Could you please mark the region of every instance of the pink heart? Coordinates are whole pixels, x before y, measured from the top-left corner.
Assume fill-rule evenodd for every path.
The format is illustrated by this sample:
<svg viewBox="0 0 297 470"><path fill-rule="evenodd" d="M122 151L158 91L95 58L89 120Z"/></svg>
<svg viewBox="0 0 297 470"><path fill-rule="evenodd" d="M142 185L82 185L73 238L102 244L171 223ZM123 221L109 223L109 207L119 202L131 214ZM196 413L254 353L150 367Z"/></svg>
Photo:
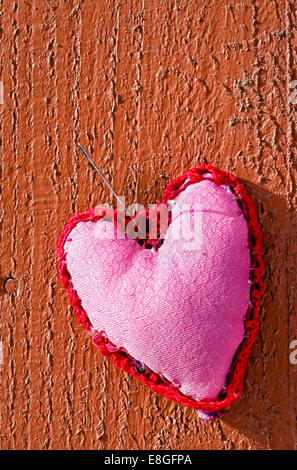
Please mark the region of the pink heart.
<svg viewBox="0 0 297 470"><path fill-rule="evenodd" d="M259 304L263 289L262 277L263 269L260 234L254 207L242 186L234 176L208 165L195 168L173 181L166 190L162 202L171 201L172 218L163 243L157 250L145 249L136 241L128 238L117 238L118 232L113 223L95 215L94 210L74 217L68 222L59 242L58 252L60 276L81 321L95 335L94 341L103 353L114 356L118 364L159 393L189 406L208 411L219 411L231 405L239 398L248 357L258 330Z"/></svg>

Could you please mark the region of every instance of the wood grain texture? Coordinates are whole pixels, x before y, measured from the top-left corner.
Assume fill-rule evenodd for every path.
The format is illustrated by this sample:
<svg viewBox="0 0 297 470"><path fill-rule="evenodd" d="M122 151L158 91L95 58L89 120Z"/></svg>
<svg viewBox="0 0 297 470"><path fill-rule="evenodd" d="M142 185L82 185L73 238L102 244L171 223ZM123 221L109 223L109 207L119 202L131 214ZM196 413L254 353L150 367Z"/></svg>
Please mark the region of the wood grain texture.
<svg viewBox="0 0 297 470"><path fill-rule="evenodd" d="M290 341L297 339L296 238L297 221L296 210L296 106L290 102L292 80L297 79L296 63L297 59L296 3L288 0L210 1L194 0L126 0L19 1L1 0L1 46L0 79L3 83L4 99L0 105L1 167L1 313L0 336L3 346L3 363L0 367L1 415L0 448L9 449L297 449L297 366L289 363ZM203 424L196 412L158 397L98 354L75 319L57 275L55 252L58 235L71 215L102 202L112 202L111 196L81 156L76 146L78 140L86 147L115 189L129 203L137 202L146 205L159 199L166 185L174 176L199 163L210 163L235 173L247 186L257 206L264 237L264 257L266 269L266 291L263 302L260 336L254 348L241 401L218 421Z"/></svg>

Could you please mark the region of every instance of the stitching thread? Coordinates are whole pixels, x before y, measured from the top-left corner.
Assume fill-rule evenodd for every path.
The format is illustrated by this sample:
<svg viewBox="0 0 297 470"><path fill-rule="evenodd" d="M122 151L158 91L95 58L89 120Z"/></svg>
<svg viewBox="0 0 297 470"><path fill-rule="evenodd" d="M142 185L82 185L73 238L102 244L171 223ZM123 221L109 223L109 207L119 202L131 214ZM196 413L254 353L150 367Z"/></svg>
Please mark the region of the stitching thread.
<svg viewBox="0 0 297 470"><path fill-rule="evenodd" d="M78 223L84 221L97 221L106 215L114 217L115 211L103 211L101 215L96 215L94 208L83 213L74 215L67 223L59 239L57 248L58 268L60 279L67 292L71 304L75 311L77 319L87 331L93 335L92 343L99 349L101 354L107 357L112 357L116 366L129 373L152 390L162 396L188 407L207 412L215 412L216 416L236 403L240 397L242 391L248 360L251 354L253 344L257 337L260 323L259 318L261 297L264 291L264 284L263 280L264 270L262 255L262 236L255 207L246 190L234 175L218 169L212 165L202 164L189 170L169 183L163 195L160 203L166 204L170 200L174 199L191 184L199 183L203 180L209 180L218 185L228 185L234 194L247 222L249 231L249 243L252 268L250 274L250 302L245 319L245 336L234 356L230 370L226 380L226 384L216 400L205 400L197 401L181 393L173 384L147 368L143 368L139 362L133 358L123 349L119 349L111 343L103 332L94 332L90 321L73 286L66 262L66 256L64 252L64 244L69 238L69 234ZM118 225L126 226L131 219L127 218Z"/></svg>

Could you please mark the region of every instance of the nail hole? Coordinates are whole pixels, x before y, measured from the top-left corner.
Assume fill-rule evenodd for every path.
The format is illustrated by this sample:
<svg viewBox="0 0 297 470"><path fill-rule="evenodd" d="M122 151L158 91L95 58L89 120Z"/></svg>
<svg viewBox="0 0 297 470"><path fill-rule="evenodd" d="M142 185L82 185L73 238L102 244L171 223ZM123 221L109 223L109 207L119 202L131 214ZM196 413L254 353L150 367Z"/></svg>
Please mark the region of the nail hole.
<svg viewBox="0 0 297 470"><path fill-rule="evenodd" d="M10 276L6 278L4 282L4 286L5 292L9 294L13 294L17 293L19 285L19 281L11 276Z"/></svg>

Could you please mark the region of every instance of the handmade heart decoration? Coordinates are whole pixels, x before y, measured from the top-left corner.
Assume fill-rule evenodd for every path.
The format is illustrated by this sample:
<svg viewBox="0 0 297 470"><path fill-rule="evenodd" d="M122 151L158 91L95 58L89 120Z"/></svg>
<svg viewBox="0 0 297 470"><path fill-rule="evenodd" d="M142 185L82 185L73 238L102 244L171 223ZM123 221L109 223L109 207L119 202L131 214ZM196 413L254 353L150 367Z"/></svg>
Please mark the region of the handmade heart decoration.
<svg viewBox="0 0 297 470"><path fill-rule="evenodd" d="M261 252L261 234L254 205L242 184L231 174L217 169L211 165L199 165L175 179L167 186L159 206L168 208L168 226L164 232L160 220L146 211L145 218L156 230L156 239L130 239L128 229L130 218L121 218L116 211L95 208L72 217L66 226L59 240L57 253L59 274L79 321L92 336L94 344L104 356L113 356L115 364L163 396L197 410L212 418L217 417L239 399L249 356L258 332L260 302L263 291L263 264Z"/></svg>

